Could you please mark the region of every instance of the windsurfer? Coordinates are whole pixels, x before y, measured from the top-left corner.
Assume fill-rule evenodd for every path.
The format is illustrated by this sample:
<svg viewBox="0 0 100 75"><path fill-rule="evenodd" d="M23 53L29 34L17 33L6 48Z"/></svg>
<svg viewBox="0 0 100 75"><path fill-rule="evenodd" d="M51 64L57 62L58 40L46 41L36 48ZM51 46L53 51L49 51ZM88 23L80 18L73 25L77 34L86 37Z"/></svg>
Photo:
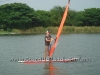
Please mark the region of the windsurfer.
<svg viewBox="0 0 100 75"><path fill-rule="evenodd" d="M49 56L49 52L51 48L50 41L51 43L54 39L51 37L50 32L51 31L47 31L45 37L45 47L44 58L46 61L46 56ZM50 60L50 57L49 58Z"/></svg>

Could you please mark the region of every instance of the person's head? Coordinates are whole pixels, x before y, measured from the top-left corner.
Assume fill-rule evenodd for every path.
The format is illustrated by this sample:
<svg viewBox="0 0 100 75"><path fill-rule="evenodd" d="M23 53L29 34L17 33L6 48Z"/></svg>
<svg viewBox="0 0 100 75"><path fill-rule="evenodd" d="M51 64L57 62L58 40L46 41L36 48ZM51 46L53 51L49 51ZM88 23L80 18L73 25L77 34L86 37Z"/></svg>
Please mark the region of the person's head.
<svg viewBox="0 0 100 75"><path fill-rule="evenodd" d="M46 31L46 34L49 35L50 35L50 31Z"/></svg>

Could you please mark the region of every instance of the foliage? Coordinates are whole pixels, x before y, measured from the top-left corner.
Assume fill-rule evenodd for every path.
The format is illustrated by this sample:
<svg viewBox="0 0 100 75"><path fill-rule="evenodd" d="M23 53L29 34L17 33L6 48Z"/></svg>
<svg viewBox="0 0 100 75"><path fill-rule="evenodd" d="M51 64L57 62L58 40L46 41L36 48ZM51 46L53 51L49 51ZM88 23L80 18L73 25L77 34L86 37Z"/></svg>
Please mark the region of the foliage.
<svg viewBox="0 0 100 75"><path fill-rule="evenodd" d="M50 27L55 26L53 27L59 26L60 23L65 9L65 7L56 6L51 9L50 11L38 10L34 10L34 9L29 7L28 5L20 3L10 3L12 4L8 4L2 5L0 7L0 29L2 29L10 31L13 29L20 29L24 30L35 27L46 27L50 26L48 27L52 26ZM86 9L83 11L77 11L69 9L67 18L65 24L67 26L100 26L100 8L88 8L90 9Z"/></svg>
<svg viewBox="0 0 100 75"><path fill-rule="evenodd" d="M84 16L84 24L88 26L100 26L100 8L92 8L90 9L85 9Z"/></svg>
<svg viewBox="0 0 100 75"><path fill-rule="evenodd" d="M25 4L17 3L12 3L14 4L9 4L1 5L0 8L0 27L5 29L6 30L8 28L13 29L11 28L25 29L30 27L34 27L32 25L33 22L34 24L34 18L33 20L34 16L33 18L34 14L34 9L31 8Z"/></svg>

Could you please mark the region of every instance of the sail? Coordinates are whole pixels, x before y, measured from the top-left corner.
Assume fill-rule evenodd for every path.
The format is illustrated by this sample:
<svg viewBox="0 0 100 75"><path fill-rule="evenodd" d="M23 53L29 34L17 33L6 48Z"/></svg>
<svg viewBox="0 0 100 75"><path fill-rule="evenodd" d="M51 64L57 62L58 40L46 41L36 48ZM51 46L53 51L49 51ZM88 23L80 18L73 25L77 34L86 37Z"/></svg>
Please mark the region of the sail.
<svg viewBox="0 0 100 75"><path fill-rule="evenodd" d="M63 27L64 24L67 16L69 4L70 4L70 0L69 0L64 13L63 17L58 30L56 37L56 39L53 46L51 48L49 55L52 56L52 54L53 54L58 42L58 40L62 31Z"/></svg>

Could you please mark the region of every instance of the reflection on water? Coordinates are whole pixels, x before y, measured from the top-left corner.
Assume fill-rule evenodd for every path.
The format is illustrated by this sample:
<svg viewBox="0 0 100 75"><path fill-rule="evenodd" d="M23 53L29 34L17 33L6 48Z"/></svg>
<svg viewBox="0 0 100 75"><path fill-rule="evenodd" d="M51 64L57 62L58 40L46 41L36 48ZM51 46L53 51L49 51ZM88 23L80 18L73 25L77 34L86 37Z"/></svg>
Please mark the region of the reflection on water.
<svg viewBox="0 0 100 75"><path fill-rule="evenodd" d="M45 73L42 75L66 75L66 72L63 70L54 66L53 62L52 61L50 62L46 62L44 66L45 66L44 69L45 69Z"/></svg>

